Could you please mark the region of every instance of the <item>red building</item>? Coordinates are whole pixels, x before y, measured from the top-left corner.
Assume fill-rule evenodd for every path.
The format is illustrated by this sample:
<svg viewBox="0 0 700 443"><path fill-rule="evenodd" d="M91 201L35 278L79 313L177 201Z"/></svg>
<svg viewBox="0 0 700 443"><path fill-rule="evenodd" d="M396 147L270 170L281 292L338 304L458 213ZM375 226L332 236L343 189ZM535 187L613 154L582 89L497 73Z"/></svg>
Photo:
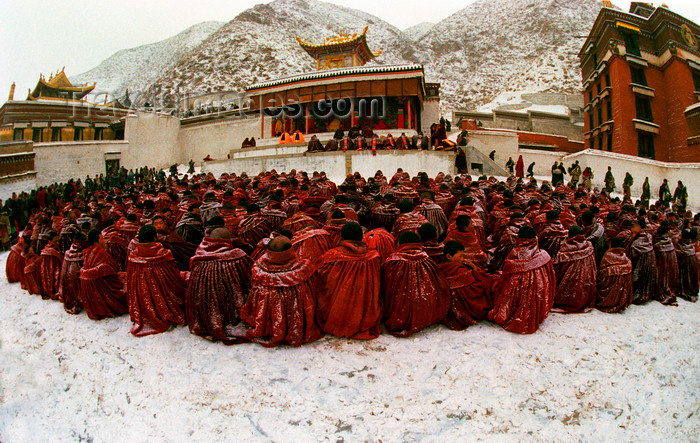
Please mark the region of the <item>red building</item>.
<svg viewBox="0 0 700 443"><path fill-rule="evenodd" d="M655 7L648 3L632 2L629 13L607 7L602 8L579 54L583 78L585 122L585 147L671 162L700 162L700 141L691 134L686 110L700 100L700 26L663 6Z"/></svg>

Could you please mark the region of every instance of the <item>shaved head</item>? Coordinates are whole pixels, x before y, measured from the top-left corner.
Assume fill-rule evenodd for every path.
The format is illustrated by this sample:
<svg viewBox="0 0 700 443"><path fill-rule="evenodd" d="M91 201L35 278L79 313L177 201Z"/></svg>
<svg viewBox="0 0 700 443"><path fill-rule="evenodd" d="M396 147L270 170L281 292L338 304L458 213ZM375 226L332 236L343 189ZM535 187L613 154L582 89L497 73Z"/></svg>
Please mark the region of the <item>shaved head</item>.
<svg viewBox="0 0 700 443"><path fill-rule="evenodd" d="M268 245L268 250L274 252L280 252L285 251L291 248L292 246L290 239L286 237L282 236L278 236L271 240Z"/></svg>
<svg viewBox="0 0 700 443"><path fill-rule="evenodd" d="M223 227L217 227L211 231L210 236L212 238L219 239L223 239L227 240L231 239L231 235L229 230L227 228Z"/></svg>

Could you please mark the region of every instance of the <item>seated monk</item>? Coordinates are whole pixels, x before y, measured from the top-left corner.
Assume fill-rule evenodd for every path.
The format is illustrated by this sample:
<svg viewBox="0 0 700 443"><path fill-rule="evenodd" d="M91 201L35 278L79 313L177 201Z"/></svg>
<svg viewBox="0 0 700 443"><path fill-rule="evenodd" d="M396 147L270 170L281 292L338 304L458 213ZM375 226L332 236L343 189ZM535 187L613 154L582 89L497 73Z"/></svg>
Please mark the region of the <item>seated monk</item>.
<svg viewBox="0 0 700 443"><path fill-rule="evenodd" d="M126 215L124 219L117 222L117 228L124 239L128 244L131 240L135 238L139 228L140 228L136 214L130 213Z"/></svg>
<svg viewBox="0 0 700 443"><path fill-rule="evenodd" d="M210 155L207 155L204 159L203 157L203 161L214 161L214 157L213 159Z"/></svg>
<svg viewBox="0 0 700 443"><path fill-rule="evenodd" d="M525 226L529 226L529 223L520 211L516 211L511 214L508 224L503 227L500 231L492 235L490 238L495 238L495 247L488 251L488 266L493 272L501 270L509 254L515 247L518 241L518 233L521 228Z"/></svg>
<svg viewBox="0 0 700 443"><path fill-rule="evenodd" d="M689 229L684 229L681 234L681 238L676 247L678 266L678 276L677 295L686 300L695 303L698 298L698 294L700 287L698 280L698 262L693 241L693 233Z"/></svg>
<svg viewBox="0 0 700 443"><path fill-rule="evenodd" d="M407 337L443 320L450 308L449 285L444 276L439 272L436 264L421 247L419 236L414 232L406 231L399 238L397 251L389 257L382 267L383 320L389 333L401 337Z"/></svg>
<svg viewBox="0 0 700 443"><path fill-rule="evenodd" d="M305 140L304 136L301 132L300 130L296 130L292 135L292 142L295 143L301 143L305 142Z"/></svg>
<svg viewBox="0 0 700 443"><path fill-rule="evenodd" d="M240 322L239 311L245 302L250 289L250 273L253 261L242 250L233 246L230 233L226 228L216 228L202 241L190 263L191 270L185 295L185 317L191 333L213 341L221 341L227 345L239 343L241 340L233 335L233 329Z"/></svg>
<svg viewBox="0 0 700 443"><path fill-rule="evenodd" d="M461 243L454 241L448 241L445 245L445 252L446 262L439 265L438 269L446 278L449 284L451 304L447 315L443 320L443 324L453 330L463 330L481 320L485 320L492 307L491 279L483 270L479 270L474 264L470 262L464 254L465 248Z"/></svg>
<svg viewBox="0 0 700 443"><path fill-rule="evenodd" d="M618 313L622 312L632 303L634 291L632 277L632 263L625 253L624 240L616 237L610 240L610 249L605 253L598 270L596 287L597 291L596 308L601 311L609 313Z"/></svg>
<svg viewBox="0 0 700 443"><path fill-rule="evenodd" d="M405 134L406 133L401 133L401 135L395 140L396 148L400 150L405 150L409 149L410 143L411 143L409 139Z"/></svg>
<svg viewBox="0 0 700 443"><path fill-rule="evenodd" d="M393 225L392 234L397 241L399 236L405 232L412 232L418 234L418 228L429 221L422 215L415 210L413 204L408 198L400 201L398 207L400 214Z"/></svg>
<svg viewBox="0 0 700 443"><path fill-rule="evenodd" d="M547 317L554 303L556 280L550 257L546 252L539 249L534 228L528 226L522 226L518 232L518 237L516 245L509 254L503 267L503 273L494 286L494 305L487 318L511 332L529 334L536 332L540 325Z"/></svg>
<svg viewBox="0 0 700 443"><path fill-rule="evenodd" d="M330 218L328 222L323 226L323 230L324 230L331 236L332 242L333 247L337 247L342 241L341 231L347 220L343 211L336 209L330 214Z"/></svg>
<svg viewBox="0 0 700 443"><path fill-rule="evenodd" d="M15 283L21 281L24 271L24 260L23 255L26 245L24 238L20 237L17 243L11 247L6 263L6 276L9 283Z"/></svg>
<svg viewBox="0 0 700 443"><path fill-rule="evenodd" d="M669 235L669 229L663 225L657 229L656 241L654 243L654 248L658 270L659 279L658 284L658 290L655 298L665 305L677 306L676 296L677 292L678 268L677 256L673 242Z"/></svg>
<svg viewBox="0 0 700 443"><path fill-rule="evenodd" d="M292 138L289 133L285 131L285 132L282 133L278 141L279 144L288 144L293 142L292 139Z"/></svg>
<svg viewBox="0 0 700 443"><path fill-rule="evenodd" d="M90 319L99 320L110 317L114 317L127 313L128 309L124 277L120 272L117 262L104 250L102 237L99 229L91 229L87 237L87 247L83 251L84 262L79 274L81 284L80 293L85 311Z"/></svg>
<svg viewBox="0 0 700 443"><path fill-rule="evenodd" d="M180 270L185 271L189 270L189 263L190 259L195 253L197 246L185 241L180 235L175 232L170 230L162 216L156 215L153 219L153 225L156 229L157 233L157 241L161 243L163 247L171 251ZM128 247L129 251L135 249L139 239L135 238L130 243Z"/></svg>
<svg viewBox="0 0 700 443"><path fill-rule="evenodd" d="M215 193L210 191L205 194L202 202L198 209L199 213L199 217L202 225L206 225L206 224L212 217L220 215L220 213L222 206L219 202Z"/></svg>
<svg viewBox="0 0 700 443"><path fill-rule="evenodd" d="M370 209L370 229L384 228L391 233L394 224L400 212L395 203L395 197L391 194L387 194L382 197L381 198L380 202L374 204Z"/></svg>
<svg viewBox="0 0 700 443"><path fill-rule="evenodd" d="M250 145L249 138L246 137L243 141L241 147L242 149L250 147Z"/></svg>
<svg viewBox="0 0 700 443"><path fill-rule="evenodd" d="M556 312L575 313L587 312L593 309L596 299L596 285L597 270L593 247L590 242L585 239L582 228L576 225L569 227L568 238L561 246L557 255L552 261L556 277L557 284L554 304Z"/></svg>
<svg viewBox="0 0 700 443"><path fill-rule="evenodd" d="M303 212L297 212L292 216L288 218L284 221L282 225L282 229L287 229L294 233L303 228L309 225L314 225L312 226L317 227L317 222L311 217L307 214L308 210Z"/></svg>
<svg viewBox="0 0 700 443"><path fill-rule="evenodd" d="M239 238L253 247L261 240L269 236L272 231L272 229L266 219L260 212L259 205L251 204L246 207L247 213L241 220L238 226L238 234Z"/></svg>
<svg viewBox="0 0 700 443"><path fill-rule="evenodd" d="M633 271L634 295L633 304L644 304L653 298L657 296L659 273L651 237L648 233L643 233L639 224L633 224L627 236L623 230L617 238L627 239L629 257L632 263Z"/></svg>
<svg viewBox="0 0 700 443"><path fill-rule="evenodd" d="M595 218L595 214L591 211L585 211L582 215L582 219L584 235L588 241L590 241L594 248L596 259L596 263L599 264L608 248L609 240L606 230Z"/></svg>
<svg viewBox="0 0 700 443"><path fill-rule="evenodd" d="M320 339L323 334L316 321L317 295L321 289L321 283L310 260L298 259L293 251L291 242L287 237L279 236L269 242L267 252L252 266L252 288L246 302L240 310L241 319L251 328L246 333L247 337L267 347L283 344L297 346Z"/></svg>
<svg viewBox="0 0 700 443"><path fill-rule="evenodd" d="M437 229L430 223L425 223L417 230L420 238L423 249L433 261L437 264L443 263L445 261L444 252L444 245L437 240Z"/></svg>
<svg viewBox="0 0 700 443"><path fill-rule="evenodd" d="M300 259L309 259L313 265L326 252L333 248L333 242L329 233L322 229L316 229L310 224L294 233L291 241L295 255Z"/></svg>
<svg viewBox="0 0 700 443"><path fill-rule="evenodd" d="M81 232L73 234L73 240L71 245L64 255L60 278L59 293L59 300L63 303L65 311L70 314L79 314L83 309L81 292L80 269L82 268L84 259L83 250L88 246L86 236Z"/></svg>
<svg viewBox="0 0 700 443"><path fill-rule="evenodd" d="M225 226L229 231L232 237L238 237L238 224L240 223L240 219L237 217L234 205L229 202L223 204L221 211L221 216L224 220Z"/></svg>
<svg viewBox="0 0 700 443"><path fill-rule="evenodd" d="M186 321L182 307L185 292L186 282L182 277L171 252L157 242L157 230L152 224L141 227L137 236L138 242L135 249L129 255L126 274L128 301L128 309L133 325L130 332L136 336L141 336L165 332L173 325L185 325Z"/></svg>
<svg viewBox="0 0 700 443"><path fill-rule="evenodd" d="M425 192L421 194L421 204L415 209L422 215L436 228L438 240L444 238L448 232L448 220L442 207L436 204L431 193Z"/></svg>
<svg viewBox="0 0 700 443"><path fill-rule="evenodd" d="M187 213L184 214L175 227L175 232L185 240L185 241L194 245L199 245L204 236L204 230L202 221L200 215L199 204L193 204L188 207Z"/></svg>
<svg viewBox="0 0 700 443"><path fill-rule="evenodd" d="M567 240L569 233L562 225L559 218L559 212L555 210L546 211L546 221L538 235L539 248L546 251L554 261L561 245Z"/></svg>
<svg viewBox="0 0 700 443"><path fill-rule="evenodd" d="M482 248L475 229L472 217L463 213L456 218L456 229L448 233L446 241L455 241L461 244L464 248L463 254L466 259L480 268L485 270L487 266L487 256Z"/></svg>
<svg viewBox="0 0 700 443"><path fill-rule="evenodd" d="M255 137L250 137L249 142L249 147L256 147L256 141Z"/></svg>
<svg viewBox="0 0 700 443"><path fill-rule="evenodd" d="M105 226L102 231L102 235L104 247L108 254L114 258L118 265L121 272L125 270L126 266L127 250L128 243L117 229L114 223L110 218L105 224Z"/></svg>
<svg viewBox="0 0 700 443"><path fill-rule="evenodd" d="M39 265L41 280L41 295L43 299L47 299L58 300L59 296L59 287L61 271L63 259L63 254L60 252L59 237L55 231L51 231L48 236L48 240L40 255Z"/></svg>
<svg viewBox="0 0 700 443"><path fill-rule="evenodd" d="M363 242L367 244L369 249L377 251L380 255L380 259L383 264L395 251L395 242L393 236L383 228L377 228L366 233L363 238Z"/></svg>
<svg viewBox="0 0 700 443"><path fill-rule="evenodd" d="M323 149L323 151L327 152L336 151L338 150L338 141L342 139L331 138L326 144Z"/></svg>
<svg viewBox="0 0 700 443"><path fill-rule="evenodd" d="M346 136L341 140L339 142L339 149L345 152L349 150L354 150L355 146L354 142L352 138L348 136Z"/></svg>
<svg viewBox="0 0 700 443"><path fill-rule="evenodd" d="M318 274L321 281L322 289L318 294L317 320L322 330L335 336L357 339L372 339L378 337L381 331L380 324L382 311L380 303L381 278L381 260L378 252L369 249L363 241L362 228L358 223L350 222L343 226L341 232L342 241L339 246L325 253L319 260Z"/></svg>
<svg viewBox="0 0 700 443"><path fill-rule="evenodd" d="M27 246L22 257L24 265L23 273L20 281L22 289L27 290L30 294L41 295L41 277L39 263L40 257L36 254L31 246Z"/></svg>
<svg viewBox="0 0 700 443"><path fill-rule="evenodd" d="M308 146L308 152L319 152L324 150L323 146L316 135L313 135L310 140Z"/></svg>

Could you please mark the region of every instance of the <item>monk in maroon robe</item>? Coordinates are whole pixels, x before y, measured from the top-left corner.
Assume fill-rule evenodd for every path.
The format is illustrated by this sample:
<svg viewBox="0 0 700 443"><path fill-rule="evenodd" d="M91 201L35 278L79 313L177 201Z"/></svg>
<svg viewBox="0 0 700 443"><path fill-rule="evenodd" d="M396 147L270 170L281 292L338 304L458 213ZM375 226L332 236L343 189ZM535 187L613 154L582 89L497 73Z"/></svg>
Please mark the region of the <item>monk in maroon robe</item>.
<svg viewBox="0 0 700 443"><path fill-rule="evenodd" d="M63 254L60 250L59 237L56 232L52 231L48 236L48 240L40 255L39 264L41 279L41 294L43 299L48 299L57 300L59 296L59 287L61 270L63 258Z"/></svg>
<svg viewBox="0 0 700 443"><path fill-rule="evenodd" d="M493 272L501 270L509 254L515 247L517 243L519 230L525 226L529 226L529 222L520 211L515 211L510 217L508 224L504 226L489 238L493 240L495 247L488 251L488 267Z"/></svg>
<svg viewBox="0 0 700 443"><path fill-rule="evenodd" d="M170 230L162 216L158 215L153 217L153 225L156 229L157 233L156 239L163 247L171 251L180 271L189 271L189 261L194 255L198 245L193 244L186 241L176 232ZM129 246L133 250L138 243L138 239L134 238Z"/></svg>
<svg viewBox="0 0 700 443"><path fill-rule="evenodd" d="M547 317L553 305L556 287L556 279L549 255L544 251L539 249L534 229L528 225L519 229L517 244L509 254L503 267L503 273L494 288L494 306L488 315L488 319L502 326L507 330L516 333L529 334L536 332L540 325Z"/></svg>
<svg viewBox="0 0 700 443"><path fill-rule="evenodd" d="M456 217L456 229L449 232L445 241L455 241L461 244L464 248L463 254L465 258L479 267L485 270L487 266L487 255L482 249L474 224L474 220L470 215L463 214Z"/></svg>
<svg viewBox="0 0 700 443"><path fill-rule="evenodd" d="M185 315L182 309L186 284L180 273L172 253L157 242L157 233L154 225L146 225L141 228L137 236L139 242L129 256L127 267L127 279L128 309L133 325L131 333L136 336L141 336L165 332L173 325L186 325Z"/></svg>
<svg viewBox="0 0 700 443"><path fill-rule="evenodd" d="M609 313L618 313L622 312L632 303L634 292L632 277L632 263L625 253L624 244L624 240L620 238L613 238L610 242L610 249L605 253L598 270L596 289L597 293L596 308L601 311Z"/></svg>
<svg viewBox="0 0 700 443"><path fill-rule="evenodd" d="M547 251L550 256L553 260L555 259L560 247L568 238L568 232L562 225L559 219L559 212L554 210L546 212L546 220L541 230L538 235L538 240L540 249Z"/></svg>
<svg viewBox="0 0 700 443"><path fill-rule="evenodd" d="M350 222L343 226L341 234L343 240L339 246L325 253L319 261L318 274L322 283L322 289L318 294L317 320L322 330L335 336L359 339L372 339L378 337L381 331L380 326L382 311L380 303L381 277L381 260L378 252L369 249L363 241L362 228L358 223Z"/></svg>
<svg viewBox="0 0 700 443"><path fill-rule="evenodd" d="M401 234L397 251L389 257L382 267L382 288L384 312L383 317L388 332L399 337L407 337L443 320L450 308L449 285L444 276L439 272L436 264L421 247L419 235L409 231Z"/></svg>
<svg viewBox="0 0 700 443"><path fill-rule="evenodd" d="M650 235L641 231L641 227L637 224L627 231L629 234L626 241L629 256L632 262L633 270L634 295L633 304L643 304L657 296L658 286L659 271L657 266L655 253ZM627 238L621 236L626 232L624 231L616 238Z"/></svg>
<svg viewBox="0 0 700 443"><path fill-rule="evenodd" d="M343 227L347 222L344 213L340 210L334 210L331 215L330 220L323 226L323 230L324 230L331 236L333 247L337 247L341 243L342 239L341 232Z"/></svg>
<svg viewBox="0 0 700 443"><path fill-rule="evenodd" d="M190 264L191 271L185 296L185 315L190 332L212 341L220 341L228 345L238 343L242 340L234 335L234 328L240 323L239 310L243 305L250 290L250 276L252 261L242 250L233 246L230 237L230 232L225 228L217 228L204 238Z"/></svg>
<svg viewBox="0 0 700 443"><path fill-rule="evenodd" d="M658 291L655 298L665 305L670 305L677 306L676 296L677 292L678 270L678 265L676 251L672 240L669 236L669 232L668 228L662 225L657 230L657 237L654 243L654 248L659 275L658 286Z"/></svg>
<svg viewBox="0 0 700 443"><path fill-rule="evenodd" d="M204 236L204 228L200 216L199 205L193 204L188 207L188 212L183 215L183 216L177 224L174 231L187 242L196 246L200 243Z"/></svg>
<svg viewBox="0 0 700 443"><path fill-rule="evenodd" d="M571 313L587 312L593 309L596 299L596 285L597 271L593 246L583 235L583 229L576 225L572 225L568 231L568 238L560 247L557 255L552 261L556 277L557 284L554 304L556 312Z"/></svg>
<svg viewBox="0 0 700 443"><path fill-rule="evenodd" d="M26 247L26 243L22 237L20 237L17 243L11 247L6 263L6 276L9 283L15 283L21 281L24 271L24 261L23 254Z"/></svg>
<svg viewBox="0 0 700 443"><path fill-rule="evenodd" d="M428 193L423 193L421 196L421 204L416 208L418 213L425 217L428 222L435 226L437 233L437 238L442 239L447 235L448 229L448 220L442 207L436 204L433 199L432 194Z"/></svg>
<svg viewBox="0 0 700 443"><path fill-rule="evenodd" d="M253 247L258 244L259 241L269 236L273 230L265 218L260 212L260 208L256 205L252 204L247 206L247 215L241 219L238 228L238 232L239 238Z"/></svg>
<svg viewBox="0 0 700 443"><path fill-rule="evenodd" d="M321 283L315 272L315 268L308 259L297 259L289 239L285 237L279 236L269 242L267 252L252 267L252 288L247 300L240 312L241 319L252 328L246 333L249 338L267 347L283 344L297 346L320 339L323 334L316 321L317 295L321 289Z"/></svg>
<svg viewBox="0 0 700 443"><path fill-rule="evenodd" d="M111 220L110 219L102 230L103 243L106 251L114 258L118 265L121 272L125 271L127 255L127 242Z"/></svg>
<svg viewBox="0 0 700 443"><path fill-rule="evenodd" d="M324 229L315 229L310 225L293 234L292 243L295 254L299 259L308 259L315 264L318 259L326 252L333 248L333 244L332 237Z"/></svg>
<svg viewBox="0 0 700 443"><path fill-rule="evenodd" d="M36 254L31 246L26 247L22 257L23 258L24 266L23 273L20 281L21 283L21 287L26 290L31 294L37 295L41 295L41 278L39 264L39 258Z"/></svg>
<svg viewBox="0 0 700 443"><path fill-rule="evenodd" d="M413 232L417 234L419 228L424 224L429 222L423 215L415 211L413 203L409 199L404 199L399 203L398 207L400 214L393 225L392 234L397 241L402 232Z"/></svg>
<svg viewBox="0 0 700 443"><path fill-rule="evenodd" d="M451 304L450 309L442 322L449 328L455 330L463 330L481 320L485 320L489 312L492 308L491 281L490 277L467 259L464 253L465 249L461 243L454 241L447 241L445 245L446 262L439 265L439 270L446 278L449 283Z"/></svg>
<svg viewBox="0 0 700 443"><path fill-rule="evenodd" d="M103 241L99 229L92 229L88 234L87 241L88 247L83 250L84 261L79 276L81 284L80 292L83 305L89 318L95 320L118 316L127 313L128 309L124 278L116 262L106 251L102 245Z"/></svg>
<svg viewBox="0 0 700 443"><path fill-rule="evenodd" d="M73 235L72 245L64 255L60 278L59 291L59 300L63 303L65 311L70 314L79 314L83 309L81 291L80 271L84 261L83 250L88 246L86 237L82 232L78 232Z"/></svg>
<svg viewBox="0 0 700 443"><path fill-rule="evenodd" d="M437 231L436 227L430 223L424 223L418 230L419 235L423 249L433 261L437 264L443 263L445 261L444 250L444 246L442 243L438 242Z"/></svg>
<svg viewBox="0 0 700 443"><path fill-rule="evenodd" d="M366 233L363 238L363 242L367 244L369 249L377 251L379 253L382 264L394 253L396 248L393 236L384 228L377 228Z"/></svg>
<svg viewBox="0 0 700 443"><path fill-rule="evenodd" d="M124 239L128 244L136 235L140 227L136 214L127 214L124 219L119 220L116 224L117 228Z"/></svg>
<svg viewBox="0 0 700 443"><path fill-rule="evenodd" d="M678 296L693 303L697 301L700 289L700 285L698 281L698 262L695 249L693 242L693 235L690 230L686 229L682 231L680 240L676 246L676 250L678 263L678 284L677 288Z"/></svg>

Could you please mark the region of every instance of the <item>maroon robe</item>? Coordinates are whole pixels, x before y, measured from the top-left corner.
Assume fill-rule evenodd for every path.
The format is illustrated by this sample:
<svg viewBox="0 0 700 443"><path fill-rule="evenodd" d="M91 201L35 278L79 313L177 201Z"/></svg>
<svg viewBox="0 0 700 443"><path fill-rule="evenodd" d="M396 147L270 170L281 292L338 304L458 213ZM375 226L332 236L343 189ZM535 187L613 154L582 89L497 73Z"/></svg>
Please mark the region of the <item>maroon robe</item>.
<svg viewBox="0 0 700 443"><path fill-rule="evenodd" d="M243 305L250 290L250 273L253 261L240 249L235 248L230 240L205 237L191 260L190 267L191 271L185 296L185 315L190 332L213 341L219 340L226 344L233 344L241 342L230 332L240 322L239 311Z"/></svg>
<svg viewBox="0 0 700 443"><path fill-rule="evenodd" d="M482 249L481 245L475 232L461 232L457 230L452 230L445 239L445 242L452 241L456 241L463 245L465 249L465 258L480 267L486 270L487 260L487 255Z"/></svg>
<svg viewBox="0 0 700 443"><path fill-rule="evenodd" d="M39 295L41 294L41 278L39 264L39 257L30 248L29 252L23 253L24 268L21 280L21 285L23 289L27 290L30 294Z"/></svg>
<svg viewBox="0 0 700 443"><path fill-rule="evenodd" d="M83 250L84 261L79 273L81 285L80 292L83 306L89 318L95 320L118 316L128 312L125 285L123 274L119 272L118 264L106 251L101 245L95 244Z"/></svg>
<svg viewBox="0 0 700 443"><path fill-rule="evenodd" d="M537 234L540 249L547 251L551 258L554 260L561 246L568 238L568 230L564 228L559 220L550 220L544 224L541 231Z"/></svg>
<svg viewBox="0 0 700 443"><path fill-rule="evenodd" d="M398 208L392 203L380 204L375 206L370 209L370 229L384 228L389 232L391 232L394 224L400 212Z"/></svg>
<svg viewBox="0 0 700 443"><path fill-rule="evenodd" d="M179 269L182 271L188 271L190 259L194 256L198 245L193 244L186 241L176 232L172 231L168 232L164 231L158 231L157 236L157 241L165 248L171 251ZM136 239L132 240L134 249L138 243Z"/></svg>
<svg viewBox="0 0 700 443"><path fill-rule="evenodd" d="M135 238L140 228L139 222L134 222L125 220L117 223L117 227L124 240L128 243Z"/></svg>
<svg viewBox="0 0 700 443"><path fill-rule="evenodd" d="M326 252L333 248L332 238L325 230L321 229L306 228L296 232L291 240L294 251L296 255L299 259L308 259L315 264L318 259Z"/></svg>
<svg viewBox="0 0 700 443"><path fill-rule="evenodd" d="M64 255L63 263L61 271L59 291L59 299L64 305L64 310L71 314L77 314L81 312L83 308L82 304L80 274L80 269L82 268L84 259L83 254L83 250L86 246L86 242L81 242L74 240L68 250Z"/></svg>
<svg viewBox="0 0 700 443"><path fill-rule="evenodd" d="M449 284L451 302L449 311L442 323L452 330L463 330L481 320L485 320L492 307L491 279L485 272L472 270L463 264L452 262L447 262L439 265L439 270L446 278Z"/></svg>
<svg viewBox="0 0 700 443"><path fill-rule="evenodd" d="M164 248L160 243L139 243L129 257L127 267L127 280L128 308L133 325L131 333L136 336L140 336L165 332L173 325L186 325L185 315L182 309L186 283L182 277L173 256L172 252Z"/></svg>
<svg viewBox="0 0 700 443"><path fill-rule="evenodd" d="M292 346L298 346L321 338L323 334L316 321L316 297L321 287L321 283L315 273L315 268L309 260L298 260L292 249L281 252L268 251L252 266L252 288L247 300L240 312L241 319L252 328L246 333L249 338L267 347L271 347L281 344L288 344Z"/></svg>
<svg viewBox="0 0 700 443"><path fill-rule="evenodd" d="M419 214L425 217L428 222L435 226L438 239L444 238L448 230L448 220L444 212L442 207L430 201L425 201L416 208Z"/></svg>
<svg viewBox="0 0 700 443"><path fill-rule="evenodd" d="M394 238L389 232L382 228L377 228L366 233L363 238L363 242L366 243L369 249L377 251L380 255L381 263L385 263L389 256L393 254L396 248Z"/></svg>
<svg viewBox="0 0 700 443"><path fill-rule="evenodd" d="M6 275L9 283L15 283L21 281L24 271L24 262L23 253L25 246L24 240L21 237L16 244L11 247L6 263Z"/></svg>
<svg viewBox="0 0 700 443"><path fill-rule="evenodd" d="M258 213L248 214L241 220L238 227L238 237L253 247L258 244L259 241L271 235L272 229L264 216Z"/></svg>
<svg viewBox="0 0 700 443"><path fill-rule="evenodd" d="M393 255L389 257L382 267L383 319L388 331L392 334L401 337L407 337L443 320L450 308L449 285L444 276L439 272L436 264L421 247L418 243L402 244Z"/></svg>
<svg viewBox="0 0 700 443"><path fill-rule="evenodd" d="M418 234L418 230L423 224L428 223L428 220L422 215L416 211L413 212L405 213L398 216L393 226L392 234L397 241L400 235L405 232L413 232Z"/></svg>
<svg viewBox="0 0 700 443"><path fill-rule="evenodd" d="M342 239L341 233L344 222L338 224L330 222L324 225L322 229L328 233L331 237L333 247L337 247L343 240Z"/></svg>
<svg viewBox="0 0 700 443"><path fill-rule="evenodd" d="M697 302L698 294L700 287L698 280L698 261L694 246L690 241L683 239L677 245L676 249L678 265L678 276L677 295L691 302Z"/></svg>
<svg viewBox="0 0 700 443"><path fill-rule="evenodd" d="M108 254L113 257L119 266L119 270L123 272L126 268L127 248L128 243L114 225L113 225L103 229L102 234L104 243L104 247Z"/></svg>
<svg viewBox="0 0 700 443"><path fill-rule="evenodd" d="M632 303L634 292L632 277L632 263L626 254L624 248L611 248L605 254L600 264L597 277L597 293L596 308L601 311L609 313L617 313L622 312Z"/></svg>
<svg viewBox="0 0 700 443"><path fill-rule="evenodd" d="M587 312L594 308L596 297L596 286L597 269L595 259L594 249L590 242L586 240L582 234L565 241L561 246L557 255L552 261L556 277L557 284L554 305L557 312L574 313Z"/></svg>
<svg viewBox="0 0 700 443"><path fill-rule="evenodd" d="M378 252L369 249L365 243L353 241L342 241L339 246L325 253L320 259L318 272L323 288L318 294L317 320L322 330L338 337L345 337L357 339L372 339L378 337L381 331L380 324L382 311L380 303L381 277L381 260Z"/></svg>
<svg viewBox="0 0 700 443"><path fill-rule="evenodd" d="M269 208L262 208L259 213L265 218L269 225L272 231L277 231L281 229L284 222L287 218L287 214L280 209L267 207Z"/></svg>
<svg viewBox="0 0 700 443"><path fill-rule="evenodd" d="M315 229L319 224L312 218L304 212L297 212L292 216L284 221L282 228L290 230L294 234L299 230L307 226L312 225Z"/></svg>
<svg viewBox="0 0 700 443"><path fill-rule="evenodd" d="M436 240L430 240L422 243L422 248L435 263L438 264L444 263L446 259L444 253L444 244L440 243Z"/></svg>
<svg viewBox="0 0 700 443"><path fill-rule="evenodd" d="M673 242L670 237L666 234L657 239L654 245L659 276L658 291L655 298L664 304L675 304L676 302L678 275L678 265L676 252Z"/></svg>
<svg viewBox="0 0 700 443"><path fill-rule="evenodd" d="M41 294L43 299L48 299L57 300L59 297L59 288L60 278L63 256L59 249L59 245L54 242L48 242L44 247L40 255L39 264L41 280Z"/></svg>
<svg viewBox="0 0 700 443"><path fill-rule="evenodd" d="M495 237L495 247L488 251L488 262L489 268L495 271L501 270L509 254L516 245L518 238L518 233L521 227L529 225L529 222L524 218L518 218L508 222L510 223L499 232L490 237Z"/></svg>
<svg viewBox="0 0 700 443"><path fill-rule="evenodd" d="M536 239L518 239L515 247L510 253L505 262L502 275L494 287L494 307L489 313L488 318L510 332L529 334L536 332L540 325L547 317L553 305L556 287L556 280L550 257L546 252L539 249Z"/></svg>
<svg viewBox="0 0 700 443"><path fill-rule="evenodd" d="M642 233L632 240L629 248L629 256L631 260L633 268L634 297L633 304L644 304L656 296L658 289L658 284L659 272L653 247L649 234Z"/></svg>

